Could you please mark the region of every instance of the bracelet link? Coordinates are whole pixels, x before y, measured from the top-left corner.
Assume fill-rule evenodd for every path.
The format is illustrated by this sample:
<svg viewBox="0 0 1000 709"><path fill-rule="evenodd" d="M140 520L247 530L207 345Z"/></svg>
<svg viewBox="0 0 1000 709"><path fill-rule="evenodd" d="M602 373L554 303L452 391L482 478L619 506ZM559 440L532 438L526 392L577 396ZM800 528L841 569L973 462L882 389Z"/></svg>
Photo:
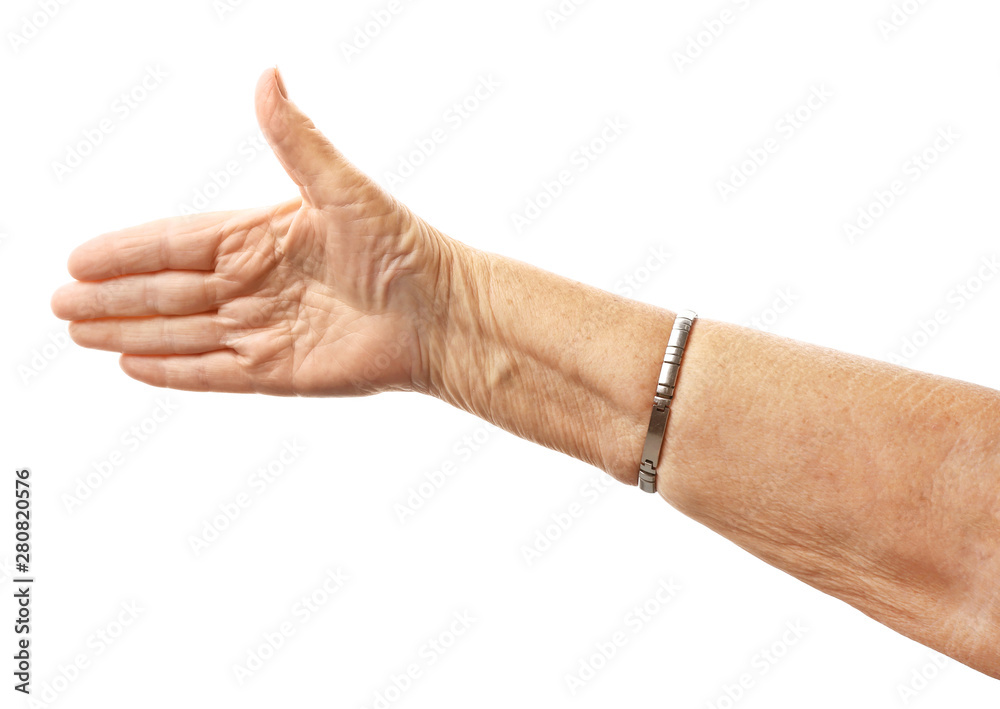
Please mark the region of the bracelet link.
<svg viewBox="0 0 1000 709"><path fill-rule="evenodd" d="M653 402L650 420L644 444L639 472L638 487L644 492L655 493L657 468L669 418L672 400L675 392L678 373L693 321L697 318L697 314L689 310L677 313L665 352Z"/></svg>

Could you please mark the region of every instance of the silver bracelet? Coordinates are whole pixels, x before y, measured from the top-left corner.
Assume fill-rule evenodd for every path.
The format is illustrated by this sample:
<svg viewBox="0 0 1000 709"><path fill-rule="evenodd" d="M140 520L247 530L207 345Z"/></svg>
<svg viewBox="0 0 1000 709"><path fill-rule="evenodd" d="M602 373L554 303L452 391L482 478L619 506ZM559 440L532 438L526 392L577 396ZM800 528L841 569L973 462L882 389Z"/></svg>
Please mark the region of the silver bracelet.
<svg viewBox="0 0 1000 709"><path fill-rule="evenodd" d="M697 317L696 313L690 310L686 310L677 313L665 352L656 390L653 400L652 412L643 450L639 473L639 488L645 492L652 493L656 492L656 474L675 388L677 376L692 324Z"/></svg>

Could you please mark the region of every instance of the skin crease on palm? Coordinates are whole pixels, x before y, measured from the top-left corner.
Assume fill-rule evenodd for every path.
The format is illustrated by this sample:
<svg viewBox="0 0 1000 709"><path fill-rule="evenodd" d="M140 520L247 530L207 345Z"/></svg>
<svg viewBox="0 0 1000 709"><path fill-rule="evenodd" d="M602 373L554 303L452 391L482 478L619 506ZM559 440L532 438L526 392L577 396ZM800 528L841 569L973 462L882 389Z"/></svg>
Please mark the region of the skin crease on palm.
<svg viewBox="0 0 1000 709"><path fill-rule="evenodd" d="M77 248L69 259L69 272L79 280L56 291L51 306L58 317L71 320L70 335L81 346L123 352L120 365L130 376L153 385L184 389L311 396L352 395L399 388L426 381L419 338L421 319L432 313L440 239L431 238L431 228L347 161L285 97L279 74L268 70L257 85L256 102L260 126L290 176L300 188L300 197L273 207L167 219L99 237ZM401 352L374 378L362 381L357 373L365 370L373 356L386 351Z"/></svg>
<svg viewBox="0 0 1000 709"><path fill-rule="evenodd" d="M79 345L122 353L121 366L130 377L155 386L192 390L308 396L347 396L408 389L430 394L521 436L596 466L623 483L635 485L656 379L674 319L672 312L617 296L508 258L473 249L431 227L347 161L290 100L275 69L260 76L255 99L258 122L275 155L299 190L299 197L272 207L167 219L100 236L75 249L68 262L73 281L53 294L52 307ZM994 422L1000 419L1000 395L997 391L699 317L688 341L657 477L657 491L669 504L773 565L903 634L1000 679L1000 442ZM664 551L678 540L660 540Z"/></svg>

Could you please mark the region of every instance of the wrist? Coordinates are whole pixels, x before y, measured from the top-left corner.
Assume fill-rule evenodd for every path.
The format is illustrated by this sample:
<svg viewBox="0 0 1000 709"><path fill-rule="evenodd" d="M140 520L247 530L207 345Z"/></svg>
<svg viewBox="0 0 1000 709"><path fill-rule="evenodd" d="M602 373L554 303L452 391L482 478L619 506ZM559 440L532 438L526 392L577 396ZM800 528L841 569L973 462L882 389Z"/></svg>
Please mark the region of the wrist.
<svg viewBox="0 0 1000 709"><path fill-rule="evenodd" d="M413 387L474 414L520 436L590 463L628 484L636 485L640 455L663 351L673 321L668 312L626 299L502 256L479 251L439 234L441 260L435 289L432 324L422 338L422 356L426 364L425 386Z"/></svg>
<svg viewBox="0 0 1000 709"><path fill-rule="evenodd" d="M424 311L419 317L418 330L421 364L418 377L414 380L414 390L433 396L455 406L479 415L485 414L482 396L496 377L494 364L504 350L492 315L488 295L492 286L492 254L468 246L431 227L429 232L435 256Z"/></svg>

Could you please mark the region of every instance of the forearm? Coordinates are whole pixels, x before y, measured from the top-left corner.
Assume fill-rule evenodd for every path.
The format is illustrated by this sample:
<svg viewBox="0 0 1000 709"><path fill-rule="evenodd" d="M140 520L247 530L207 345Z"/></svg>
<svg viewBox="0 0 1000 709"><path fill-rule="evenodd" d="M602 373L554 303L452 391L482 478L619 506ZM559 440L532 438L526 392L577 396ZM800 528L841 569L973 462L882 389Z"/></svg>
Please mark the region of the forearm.
<svg viewBox="0 0 1000 709"><path fill-rule="evenodd" d="M52 311L71 322L70 334L80 345L122 353L121 366L131 377L149 384L189 390L335 397L411 387L430 393L525 437L594 464L625 483L635 484L661 358L673 323L673 313L618 297L509 259L469 249L430 227L346 160L289 98L272 68L258 82L255 105L262 130L301 196L275 209L255 209L168 219L103 235L76 249L68 266L76 279L53 294ZM852 604L896 629L989 673L1000 677L1000 554L1000 486L996 430L1000 396L994 391L699 318L688 341L657 476L658 491L668 502L771 563Z"/></svg>
<svg viewBox="0 0 1000 709"><path fill-rule="evenodd" d="M1000 575L1000 559L994 554L1000 534L996 423L1000 418L1000 396L992 390L706 319L695 322L685 355L659 468L658 491L670 504L769 562L908 635L996 676L1000 673L996 644L999 613L993 590ZM674 314L556 276L517 261L453 246L448 324L436 346L432 393L513 432L597 466L624 482L635 484L656 378Z"/></svg>
<svg viewBox="0 0 1000 709"><path fill-rule="evenodd" d="M451 241L447 307L440 309L447 321L428 356L432 363L431 394L521 436L590 463L628 484L637 484L640 451L648 423L653 390L674 313L626 299L509 258L470 249Z"/></svg>
<svg viewBox="0 0 1000 709"><path fill-rule="evenodd" d="M1000 575L1000 477L996 431L1000 415L1000 396L993 390L722 323L698 321L683 366L683 395L677 395L662 461L666 475L659 490L672 505L775 566L852 605L894 629L1000 678L1000 606L996 590Z"/></svg>

